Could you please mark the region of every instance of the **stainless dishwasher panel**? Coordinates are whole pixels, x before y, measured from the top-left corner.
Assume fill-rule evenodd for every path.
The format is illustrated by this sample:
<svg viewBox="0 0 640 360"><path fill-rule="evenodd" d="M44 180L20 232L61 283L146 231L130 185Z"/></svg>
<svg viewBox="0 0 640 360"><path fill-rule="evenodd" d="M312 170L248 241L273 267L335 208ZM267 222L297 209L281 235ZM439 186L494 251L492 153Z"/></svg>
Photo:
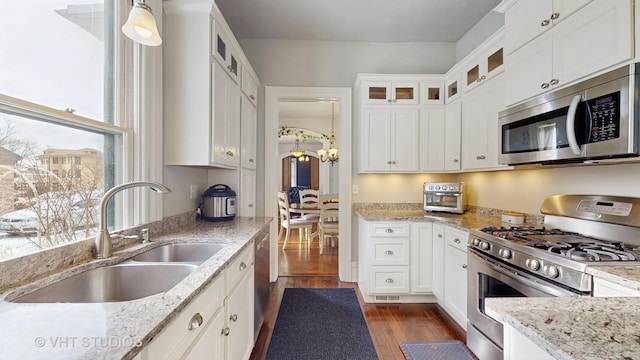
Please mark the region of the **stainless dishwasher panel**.
<svg viewBox="0 0 640 360"><path fill-rule="evenodd" d="M254 310L254 330L255 340L257 340L264 317L265 312L270 293L269 271L270 267L269 252L270 243L269 233L266 232L260 236L258 241L255 242L255 265L254 269L255 273Z"/></svg>

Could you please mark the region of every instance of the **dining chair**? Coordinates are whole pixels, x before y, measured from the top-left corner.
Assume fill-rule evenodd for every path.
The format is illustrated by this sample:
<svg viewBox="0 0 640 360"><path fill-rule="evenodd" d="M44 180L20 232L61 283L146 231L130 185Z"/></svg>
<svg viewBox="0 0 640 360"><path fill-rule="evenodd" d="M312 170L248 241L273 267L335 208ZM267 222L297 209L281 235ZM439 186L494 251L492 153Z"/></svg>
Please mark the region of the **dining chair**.
<svg viewBox="0 0 640 360"><path fill-rule="evenodd" d="M327 237L338 237L339 233L339 209L338 194L334 193L321 195L319 199L320 215L318 225L320 252L320 254L323 254L324 244Z"/></svg>
<svg viewBox="0 0 640 360"><path fill-rule="evenodd" d="M309 209L315 212L311 213L307 213L303 211L300 211L302 219L312 222L313 224L317 224L319 220L320 216L319 212L317 211L319 208L319 191L312 189L299 190L300 207L298 208L303 209ZM313 240L313 233L312 238Z"/></svg>
<svg viewBox="0 0 640 360"><path fill-rule="evenodd" d="M310 237L312 222L299 218L295 219L291 218L290 207L288 193L284 192L278 192L278 202L280 218L280 229L278 239L282 236L282 232L286 230L285 240L283 246L283 251L286 247L290 236L291 229L297 229L299 233L299 239L301 243L303 229L309 246L311 241Z"/></svg>

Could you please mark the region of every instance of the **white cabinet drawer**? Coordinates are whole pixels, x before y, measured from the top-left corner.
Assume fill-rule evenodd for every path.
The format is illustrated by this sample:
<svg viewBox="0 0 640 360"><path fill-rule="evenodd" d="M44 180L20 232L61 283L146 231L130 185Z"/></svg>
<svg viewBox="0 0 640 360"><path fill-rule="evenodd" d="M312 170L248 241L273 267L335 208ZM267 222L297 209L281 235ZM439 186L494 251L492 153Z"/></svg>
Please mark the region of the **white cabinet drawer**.
<svg viewBox="0 0 640 360"><path fill-rule="evenodd" d="M406 266L390 266L386 267L382 266L375 266L370 268L370 285L371 283L370 292L372 294L405 294L409 292L409 268Z"/></svg>
<svg viewBox="0 0 640 360"><path fill-rule="evenodd" d="M373 237L410 237L410 223L369 223L369 235Z"/></svg>
<svg viewBox="0 0 640 360"><path fill-rule="evenodd" d="M253 241L251 241L247 248L226 268L226 292L229 293L235 288L240 281L249 271L253 271L254 253L254 248Z"/></svg>
<svg viewBox="0 0 640 360"><path fill-rule="evenodd" d="M144 359L175 359L185 352L205 326L214 316L223 305L225 295L224 288L224 274L220 274L211 284L198 295L171 321L169 325L162 330L144 350Z"/></svg>
<svg viewBox="0 0 640 360"><path fill-rule="evenodd" d="M447 244L465 252L467 251L468 236L469 236L467 232L455 229L449 227L445 227L445 240Z"/></svg>
<svg viewBox="0 0 640 360"><path fill-rule="evenodd" d="M403 238L396 239L392 238L385 238L383 239L374 239L371 246L371 265L409 265L409 238Z"/></svg>

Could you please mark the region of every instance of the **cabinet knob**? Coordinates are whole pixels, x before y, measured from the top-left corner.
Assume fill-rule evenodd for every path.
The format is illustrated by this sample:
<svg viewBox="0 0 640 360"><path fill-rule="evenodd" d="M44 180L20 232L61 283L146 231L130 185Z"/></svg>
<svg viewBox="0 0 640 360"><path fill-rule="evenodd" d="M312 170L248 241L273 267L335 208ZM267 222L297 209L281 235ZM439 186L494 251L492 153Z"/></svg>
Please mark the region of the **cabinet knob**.
<svg viewBox="0 0 640 360"><path fill-rule="evenodd" d="M395 253L391 250L386 250L385 253L387 255L392 255Z"/></svg>
<svg viewBox="0 0 640 360"><path fill-rule="evenodd" d="M225 327L226 328L223 328L221 333L223 334L221 335L229 336L230 332L230 328L229 327Z"/></svg>
<svg viewBox="0 0 640 360"><path fill-rule="evenodd" d="M486 156L484 155L480 155L476 156L476 159L479 160L485 160L486 158Z"/></svg>
<svg viewBox="0 0 640 360"><path fill-rule="evenodd" d="M541 26L543 26L544 27L549 25L550 24L550 20L549 19L545 19L541 22Z"/></svg>
<svg viewBox="0 0 640 360"><path fill-rule="evenodd" d="M229 319L234 322L236 322L238 318L237 314L232 314Z"/></svg>
<svg viewBox="0 0 640 360"><path fill-rule="evenodd" d="M560 14L556 12L555 12L551 15L550 19L553 20L555 20L559 18L560 16Z"/></svg>
<svg viewBox="0 0 640 360"><path fill-rule="evenodd" d="M387 101L388 103L392 103L392 99L388 99Z"/></svg>
<svg viewBox="0 0 640 360"><path fill-rule="evenodd" d="M245 262L241 262L241 264L239 266L239 270L242 271L246 269L247 268L247 264Z"/></svg>
<svg viewBox="0 0 640 360"><path fill-rule="evenodd" d="M248 205L250 208L254 206L254 204L252 203Z"/></svg>
<svg viewBox="0 0 640 360"><path fill-rule="evenodd" d="M256 162L254 161L256 160L252 159L247 160L251 163Z"/></svg>
<svg viewBox="0 0 640 360"><path fill-rule="evenodd" d="M454 159L453 161L454 163L458 163L459 161L459 159Z"/></svg>
<svg viewBox="0 0 640 360"><path fill-rule="evenodd" d="M197 313L193 315L189 322L188 326L188 330L194 330L198 328L202 325L203 321L203 318L200 313Z"/></svg>
<svg viewBox="0 0 640 360"><path fill-rule="evenodd" d="M559 82L559 80L557 79L552 79L549 84L553 86L553 85L557 85Z"/></svg>
<svg viewBox="0 0 640 360"><path fill-rule="evenodd" d="M385 229L385 232L388 233L393 233L394 232L393 229L389 228Z"/></svg>
<svg viewBox="0 0 640 360"><path fill-rule="evenodd" d="M234 153L233 152L229 150L229 151L226 152L226 155L230 156L234 156Z"/></svg>
<svg viewBox="0 0 640 360"><path fill-rule="evenodd" d="M455 238L453 241L455 242L453 243L460 244L461 242L459 238Z"/></svg>
<svg viewBox="0 0 640 360"><path fill-rule="evenodd" d="M441 234L437 234L438 239L439 238L442 238L444 236Z"/></svg>
<svg viewBox="0 0 640 360"><path fill-rule="evenodd" d="M391 278L388 278L384 281L389 284L390 284L394 282L395 281Z"/></svg>
<svg viewBox="0 0 640 360"><path fill-rule="evenodd" d="M542 89L546 89L549 88L550 84L549 86L549 83L542 83L541 86Z"/></svg>
<svg viewBox="0 0 640 360"><path fill-rule="evenodd" d="M253 94L248 97L252 100L255 100L256 98Z"/></svg>
<svg viewBox="0 0 640 360"><path fill-rule="evenodd" d="M463 269L467 269L468 267L468 265L467 264L463 264L462 267Z"/></svg>

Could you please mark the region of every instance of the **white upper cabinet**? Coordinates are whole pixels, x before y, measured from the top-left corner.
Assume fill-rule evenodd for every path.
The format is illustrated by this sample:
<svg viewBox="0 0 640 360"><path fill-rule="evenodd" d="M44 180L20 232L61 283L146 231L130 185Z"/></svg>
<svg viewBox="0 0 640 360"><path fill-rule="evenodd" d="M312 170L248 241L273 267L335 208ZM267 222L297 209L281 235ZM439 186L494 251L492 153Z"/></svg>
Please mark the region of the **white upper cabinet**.
<svg viewBox="0 0 640 360"><path fill-rule="evenodd" d="M492 39L490 43L485 45L483 51L472 59L464 68L464 74L463 72L465 91L468 91L482 84L492 77L503 71L503 37L499 36Z"/></svg>
<svg viewBox="0 0 640 360"><path fill-rule="evenodd" d="M215 32L212 38L213 43L212 46L214 58L215 58L234 81L234 82L238 83L241 75L241 65L239 61L238 52L232 45L230 40L231 36L224 30L219 21L215 21Z"/></svg>
<svg viewBox="0 0 640 360"><path fill-rule="evenodd" d="M460 97L461 93L461 88L460 73L454 67L447 75L445 81L445 103L448 104L454 101Z"/></svg>
<svg viewBox="0 0 640 360"><path fill-rule="evenodd" d="M508 54L514 51L527 42L533 39L562 21L575 11L584 6L593 0L519 0L511 6L505 14L505 25L508 30L505 39L505 52Z"/></svg>
<svg viewBox="0 0 640 360"><path fill-rule="evenodd" d="M419 137L419 109L397 109L364 107L362 111L361 155L360 172L417 172L419 167L418 159L419 149L418 143Z"/></svg>
<svg viewBox="0 0 640 360"><path fill-rule="evenodd" d="M446 140L445 125L445 111L444 107L439 107L435 108L421 109L420 138L420 171L424 172L433 171L440 171L444 170L445 160L445 144Z"/></svg>
<svg viewBox="0 0 640 360"><path fill-rule="evenodd" d="M211 136L214 141L211 151L211 162L217 164L232 167L238 167L240 163L240 128L241 94L239 88L223 70L219 64L214 64L211 70L215 73L214 80L214 84L215 88L213 102L215 104L214 113L215 122L212 127L212 132Z"/></svg>
<svg viewBox="0 0 640 360"><path fill-rule="evenodd" d="M420 93L422 98L421 101L422 104L431 105L439 105L444 103L445 96L443 86L443 77L439 77L432 80L424 80L420 82L421 86L421 90Z"/></svg>
<svg viewBox="0 0 640 360"><path fill-rule="evenodd" d="M457 100L446 105L445 112L445 133L444 156L444 171L459 171L461 168L461 161L460 163L461 152L461 101Z"/></svg>
<svg viewBox="0 0 640 360"><path fill-rule="evenodd" d="M594 1L576 11L573 15L565 17L563 21L556 25L549 31L529 42L507 56L505 60L505 67L507 75L506 84L506 101L508 106L555 88L567 85L574 81L630 60L634 57L633 32L633 2L629 0L608 0L606 1ZM521 0L512 7L507 10L506 17L512 11L517 10L521 1L528 4L529 0ZM508 23L506 29L507 39L510 33L519 31L519 27L510 28ZM564 5L574 10L577 6L569 7L569 2Z"/></svg>
<svg viewBox="0 0 640 360"><path fill-rule="evenodd" d="M255 106L246 98L242 98L241 119L241 164L243 168L255 170L257 162L256 156L257 156L256 146L257 142L257 112Z"/></svg>
<svg viewBox="0 0 640 360"><path fill-rule="evenodd" d="M461 143L462 155L462 170L491 169L507 169L508 166L498 166L498 151L499 147L498 140L498 112L504 108L504 78L502 74L490 80L484 85L464 95L462 101L462 139Z"/></svg>
<svg viewBox="0 0 640 360"><path fill-rule="evenodd" d="M254 106L257 106L258 94L258 82L253 76L250 72L247 67L242 67L242 80L241 87L242 91Z"/></svg>
<svg viewBox="0 0 640 360"><path fill-rule="evenodd" d="M401 105L414 104L418 104L420 99L419 94L420 83L417 79L416 81L364 81L362 85L363 91L362 90L363 102L365 104L396 104Z"/></svg>

